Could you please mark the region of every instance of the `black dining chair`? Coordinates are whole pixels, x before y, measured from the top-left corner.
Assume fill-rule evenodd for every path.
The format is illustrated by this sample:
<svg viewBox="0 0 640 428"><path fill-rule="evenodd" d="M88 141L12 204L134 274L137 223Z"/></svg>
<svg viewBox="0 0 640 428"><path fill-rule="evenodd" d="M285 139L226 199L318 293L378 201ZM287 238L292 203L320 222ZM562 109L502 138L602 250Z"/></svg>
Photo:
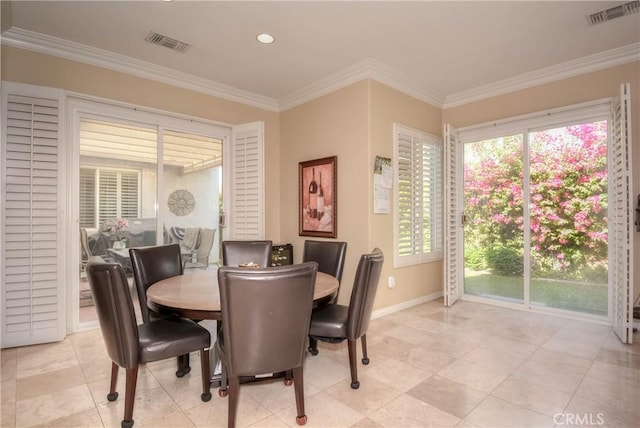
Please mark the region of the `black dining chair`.
<svg viewBox="0 0 640 428"><path fill-rule="evenodd" d="M146 323L154 320L166 318L167 316L153 311L148 308L146 294L149 287L159 281L168 278L181 275L183 274L183 267L181 255L181 249L178 243L158 246L131 248L129 251L134 279L136 287L143 322ZM187 354L177 358L177 367L176 376L180 378L190 372L189 355Z"/></svg>
<svg viewBox="0 0 640 428"><path fill-rule="evenodd" d="M202 391L201 398L205 402L211 400L209 358L210 336L209 331L190 320L176 317L150 321L137 325L129 286L122 265L115 263L106 263L99 257L94 257L87 264L86 271L92 293L99 322L107 352L112 361L112 366L109 392L107 399L114 402L118 397L116 389L119 367L123 367L126 371L124 418L121 423L122 428L130 428L134 425L133 415L138 369L141 364L173 357L199 350L201 358Z"/></svg>
<svg viewBox="0 0 640 428"><path fill-rule="evenodd" d="M268 240L227 240L222 242L222 252L223 266L236 266L252 263L258 265L262 268L271 266L271 257L272 241Z"/></svg>
<svg viewBox="0 0 640 428"><path fill-rule="evenodd" d="M369 364L366 345L366 334L369 324L374 301L384 259L382 251L375 247L372 253L362 255L358 265L351 294L349 306L340 305L335 303L330 304L313 312L310 325L309 336L317 340L332 343L339 343L347 339L351 376L351 388L358 389L360 384L357 377L357 361L356 339L361 338L363 356L362 364Z"/></svg>
<svg viewBox="0 0 640 428"><path fill-rule="evenodd" d="M305 240L303 250L303 262L310 261L314 261L318 263L318 271L334 276L340 284L342 277L346 255L347 243L338 241L327 241ZM337 291L334 298L338 293Z"/></svg>
<svg viewBox="0 0 640 428"><path fill-rule="evenodd" d="M338 288L335 293L320 301L315 304L318 309L329 303L335 303L338 295L346 256L347 243L338 241L329 241L305 240L303 250L303 262L310 261L314 261L318 263L318 271L334 276L338 281ZM308 350L314 355L318 355L317 340L310 336Z"/></svg>
<svg viewBox="0 0 640 428"><path fill-rule="evenodd" d="M303 364L314 293L317 263L310 262L294 265L256 269L233 267L221 267L218 271L218 280L222 318L222 331L216 343L216 351L222 359L224 369L221 390L228 388L229 407L228 414L228 428L235 427L240 377L291 371L294 385L297 411L296 423L303 426L307 420L304 409Z"/></svg>

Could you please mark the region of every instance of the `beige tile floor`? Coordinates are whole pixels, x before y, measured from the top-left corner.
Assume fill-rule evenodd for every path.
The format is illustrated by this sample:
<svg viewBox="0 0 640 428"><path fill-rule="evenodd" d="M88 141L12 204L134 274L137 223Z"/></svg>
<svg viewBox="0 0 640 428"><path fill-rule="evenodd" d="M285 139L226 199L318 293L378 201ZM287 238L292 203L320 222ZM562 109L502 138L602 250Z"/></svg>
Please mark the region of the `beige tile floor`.
<svg viewBox="0 0 640 428"><path fill-rule="evenodd" d="M359 365L360 390L350 390L346 345L320 345L320 355L305 360L305 401L309 427L556 427L579 426L640 427L640 335L636 334L634 346L622 346L609 327L462 301L449 309L443 308L441 301L433 301L372 321L368 336L371 362L368 366ZM71 335L59 343L10 349L1 351L1 427L119 427L123 412L123 374L120 379L121 398L114 402L106 401L110 366L99 330ZM200 401L199 357L192 355L192 373L181 379L175 378L175 360L149 364L140 370L134 413L135 427L225 427L227 418L227 400L216 396L207 404ZM239 427L296 427L293 388L284 386L280 380L241 386L238 420Z"/></svg>

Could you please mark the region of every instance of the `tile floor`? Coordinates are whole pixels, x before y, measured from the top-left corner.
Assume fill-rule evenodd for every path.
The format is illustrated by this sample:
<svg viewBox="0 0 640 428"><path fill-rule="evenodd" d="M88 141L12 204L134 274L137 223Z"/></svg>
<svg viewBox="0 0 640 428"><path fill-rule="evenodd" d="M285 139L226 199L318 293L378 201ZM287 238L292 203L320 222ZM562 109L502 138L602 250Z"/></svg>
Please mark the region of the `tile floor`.
<svg viewBox="0 0 640 428"><path fill-rule="evenodd" d="M636 334L634 346L623 346L609 327L463 301L448 309L442 307L442 301L433 301L372 321L368 336L371 363L367 366L359 365L360 390L350 390L346 345L320 345L320 354L315 357L308 355L305 364L305 384L307 427L557 427L580 426L634 427L640 426L640 335ZM1 351L1 427L119 427L123 412L123 373L120 377L121 398L114 402L107 402L110 362L105 353L99 330L71 335L59 343L10 349ZM149 364L140 371L134 414L135 427L225 427L227 418L227 400L216 395L207 404L200 401L199 357L193 355L191 374L181 379L175 378L175 360ZM238 427L296 427L293 389L276 380L241 386Z"/></svg>

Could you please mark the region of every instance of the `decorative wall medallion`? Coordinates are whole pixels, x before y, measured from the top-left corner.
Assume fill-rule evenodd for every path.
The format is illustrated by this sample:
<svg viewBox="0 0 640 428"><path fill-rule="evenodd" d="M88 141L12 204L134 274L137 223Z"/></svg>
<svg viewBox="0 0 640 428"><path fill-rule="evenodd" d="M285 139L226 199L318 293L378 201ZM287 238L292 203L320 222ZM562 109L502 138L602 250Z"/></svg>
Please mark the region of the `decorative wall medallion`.
<svg viewBox="0 0 640 428"><path fill-rule="evenodd" d="M168 205L171 212L178 216L188 215L195 207L195 200L193 196L189 191L182 189L178 189L170 194L168 200Z"/></svg>

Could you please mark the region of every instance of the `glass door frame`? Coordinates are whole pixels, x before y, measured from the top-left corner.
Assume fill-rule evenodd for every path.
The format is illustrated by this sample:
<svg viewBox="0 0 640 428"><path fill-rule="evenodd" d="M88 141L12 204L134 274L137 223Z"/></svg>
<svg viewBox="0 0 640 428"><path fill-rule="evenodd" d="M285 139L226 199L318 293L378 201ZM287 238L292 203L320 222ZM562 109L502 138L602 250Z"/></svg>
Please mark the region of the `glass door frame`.
<svg viewBox="0 0 640 428"><path fill-rule="evenodd" d="M65 184L67 191L67 222L65 226L68 252L65 270L66 283L65 310L67 321L67 334L97 327L97 321L80 323L79 318L79 282L78 267L80 263L79 223L79 196L78 192L80 160L79 133L79 125L81 118L97 118L111 120L121 123L127 123L156 129L158 136L156 182L156 242L163 242L163 219L168 209L159 206L158 199L164 176L162 138L164 130L176 131L203 135L221 139L223 143L223 153L228 150L232 129L231 125L159 111L138 106L114 102L78 94L68 95L66 102L66 144L67 148ZM228 178L223 168L223 182Z"/></svg>
<svg viewBox="0 0 640 428"><path fill-rule="evenodd" d="M500 121L462 128L456 131L456 138L460 148L457 152L461 159L461 164L464 165L464 144L510 135L519 134L523 136L523 177L527 177L523 183L524 271L524 294L522 303L509 302L485 297L467 294L464 290L464 273L460 279L462 290L462 299L534 312L550 313L572 318L589 319L604 323L611 323L612 286L608 284L608 307L606 316L597 315L558 308L536 306L531 304L531 239L530 206L531 201L530 188L530 164L529 133L585 122L606 120L608 133L607 138L607 147L611 146L612 130L611 99L605 99L567 107L545 112L537 113ZM455 188L455 193L462 196L464 192L464 179L459 179ZM464 248L457 253L458 266L464 266ZM461 209L464 215L464 198L461 198ZM461 231L464 240L464 226ZM609 153L607 153L607 162L609 162Z"/></svg>

